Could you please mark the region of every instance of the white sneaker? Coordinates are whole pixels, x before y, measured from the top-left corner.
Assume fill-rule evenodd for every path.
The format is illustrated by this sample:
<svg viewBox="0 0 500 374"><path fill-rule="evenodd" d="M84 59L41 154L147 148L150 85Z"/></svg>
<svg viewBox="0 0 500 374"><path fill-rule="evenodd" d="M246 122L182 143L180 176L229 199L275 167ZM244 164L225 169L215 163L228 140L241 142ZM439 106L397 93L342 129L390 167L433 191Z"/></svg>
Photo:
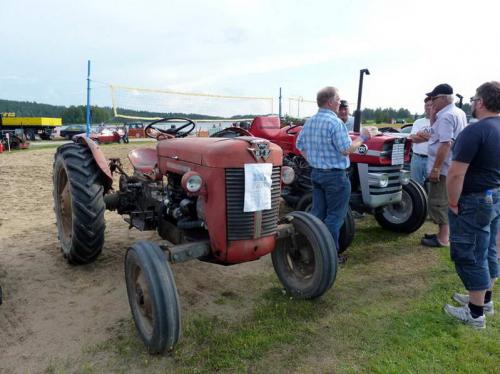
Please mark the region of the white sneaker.
<svg viewBox="0 0 500 374"><path fill-rule="evenodd" d="M460 305L465 306L463 305L468 305L469 301L469 296L470 295L466 294L455 293L452 297L452 299L459 303ZM493 301L484 304L483 310L485 315L490 315L488 316L494 315L494 308Z"/></svg>
<svg viewBox="0 0 500 374"><path fill-rule="evenodd" d="M470 326L476 329L484 329L486 324L485 317L484 315L476 318L473 318L470 312L468 305L463 306L459 307L455 307L448 304L444 306L444 311L449 315L457 319L465 324Z"/></svg>

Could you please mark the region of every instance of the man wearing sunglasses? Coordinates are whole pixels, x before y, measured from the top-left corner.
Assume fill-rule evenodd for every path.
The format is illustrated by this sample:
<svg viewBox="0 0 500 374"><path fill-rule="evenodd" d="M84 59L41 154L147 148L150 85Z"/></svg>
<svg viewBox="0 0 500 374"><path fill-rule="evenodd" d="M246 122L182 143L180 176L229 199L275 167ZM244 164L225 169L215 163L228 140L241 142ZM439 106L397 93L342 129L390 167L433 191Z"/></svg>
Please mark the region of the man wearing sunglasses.
<svg viewBox="0 0 500 374"><path fill-rule="evenodd" d="M348 131L353 131L354 121L354 117L350 115L349 104L347 100L341 100L340 103L338 111L338 116L342 121L345 125Z"/></svg>
<svg viewBox="0 0 500 374"><path fill-rule="evenodd" d="M429 247L441 247L449 245L448 202L448 197L446 185L446 178L449 167L451 163L451 154L450 150L453 142L461 131L466 126L467 122L465 113L454 105L454 101L453 88L448 84L439 84L430 92L425 95L430 97L432 102L431 119L431 133L419 132L418 135L424 138L428 139L428 155L427 168L429 184L429 192L428 196L429 210L429 216L438 226L438 230L437 234L425 234L421 241L421 244Z"/></svg>
<svg viewBox="0 0 500 374"><path fill-rule="evenodd" d="M471 124L459 135L453 148L453 160L448 172L447 182L450 226L450 252L457 272L469 294L454 294L452 298L462 306L456 307L446 304L444 312L464 323L475 328L485 328L485 315L493 315L492 289L499 272L495 237L499 229L500 220L500 83L495 81L482 84L471 99L472 116L480 120Z"/></svg>

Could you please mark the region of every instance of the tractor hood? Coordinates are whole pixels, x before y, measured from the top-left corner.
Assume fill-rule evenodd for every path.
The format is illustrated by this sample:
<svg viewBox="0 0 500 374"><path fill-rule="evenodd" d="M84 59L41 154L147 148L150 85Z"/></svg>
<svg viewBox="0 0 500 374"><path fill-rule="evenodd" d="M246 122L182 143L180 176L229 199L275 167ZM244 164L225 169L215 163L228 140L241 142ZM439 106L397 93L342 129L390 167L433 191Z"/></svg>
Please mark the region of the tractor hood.
<svg viewBox="0 0 500 374"><path fill-rule="evenodd" d="M221 167L225 168L240 167L246 163L271 163L274 165L281 165L282 161L282 152L281 148L265 139L247 136L233 138L194 138L168 139L159 142L157 146L159 157L196 164L209 167Z"/></svg>

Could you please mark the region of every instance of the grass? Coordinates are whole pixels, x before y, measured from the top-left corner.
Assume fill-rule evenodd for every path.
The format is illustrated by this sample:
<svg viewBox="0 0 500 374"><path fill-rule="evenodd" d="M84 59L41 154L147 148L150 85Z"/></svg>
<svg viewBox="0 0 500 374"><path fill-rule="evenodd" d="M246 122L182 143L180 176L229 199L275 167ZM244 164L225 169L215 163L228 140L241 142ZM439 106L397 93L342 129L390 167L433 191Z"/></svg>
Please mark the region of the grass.
<svg viewBox="0 0 500 374"><path fill-rule="evenodd" d="M231 306L242 318L228 320L224 315L190 314L184 315L183 335L173 354L157 357L148 355L138 338L131 320L119 321L112 331L110 339L83 349L81 357L71 364L64 360L52 364L46 372L77 371L88 373L101 372L284 372L447 373L498 372L498 358L500 354L500 323L497 316L488 319L486 331L477 331L459 324L443 313L443 305L451 300L452 293L462 289L448 256L447 249L425 249L418 244L420 234L433 230L430 225L411 235L395 234L382 230L370 216L357 222L356 240L349 250L348 263L341 267L334 287L319 299L312 301L295 300L284 294L274 274L269 274L264 277L248 276L248 292L254 293L257 301L251 310L240 310L232 292L221 293L214 302Z"/></svg>

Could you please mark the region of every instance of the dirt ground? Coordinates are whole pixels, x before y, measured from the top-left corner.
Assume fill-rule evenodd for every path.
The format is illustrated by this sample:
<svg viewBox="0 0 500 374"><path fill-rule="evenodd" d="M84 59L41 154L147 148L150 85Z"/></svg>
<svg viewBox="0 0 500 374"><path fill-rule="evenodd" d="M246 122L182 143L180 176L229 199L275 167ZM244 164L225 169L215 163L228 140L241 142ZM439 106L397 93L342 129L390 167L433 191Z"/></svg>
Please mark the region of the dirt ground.
<svg viewBox="0 0 500 374"><path fill-rule="evenodd" d="M70 266L60 253L53 209L52 186L52 165L55 148L49 148L0 154L0 199L2 211L0 218L0 284L3 288L4 300L0 308L0 373L23 372L43 372L51 362L80 356L83 346L91 345L110 338L113 328L121 321L131 319L123 273L123 261L126 248L139 239L157 240L155 232L140 232L134 229L130 230L122 218L113 212L106 212L106 242L102 254L95 263L85 266ZM227 290L243 295L243 303L251 301L252 295L246 290L245 275L262 272L273 273L272 266L268 256L260 261L231 267L224 267L193 261L173 267L182 307L183 314L203 310L205 314L224 312L225 305L219 305L215 302L222 291ZM125 165L127 152L137 145L103 146L106 157L121 157Z"/></svg>

